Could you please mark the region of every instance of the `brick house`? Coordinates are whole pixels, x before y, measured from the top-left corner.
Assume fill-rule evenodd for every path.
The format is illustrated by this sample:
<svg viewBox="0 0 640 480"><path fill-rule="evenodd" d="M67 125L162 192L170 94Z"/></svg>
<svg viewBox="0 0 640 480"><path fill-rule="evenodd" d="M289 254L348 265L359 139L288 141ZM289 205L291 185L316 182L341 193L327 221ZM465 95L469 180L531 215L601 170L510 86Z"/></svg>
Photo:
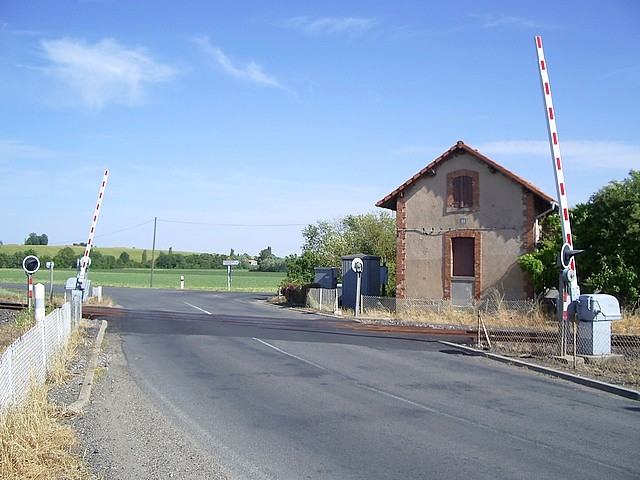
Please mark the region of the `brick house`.
<svg viewBox="0 0 640 480"><path fill-rule="evenodd" d="M538 231L538 218L551 210L554 200L536 187L460 141L376 204L379 207L396 211L397 235L396 274L396 297L401 298L440 298L462 301L481 298L490 291L498 290L508 301L533 297L532 287L515 261L520 255L533 251Z"/></svg>

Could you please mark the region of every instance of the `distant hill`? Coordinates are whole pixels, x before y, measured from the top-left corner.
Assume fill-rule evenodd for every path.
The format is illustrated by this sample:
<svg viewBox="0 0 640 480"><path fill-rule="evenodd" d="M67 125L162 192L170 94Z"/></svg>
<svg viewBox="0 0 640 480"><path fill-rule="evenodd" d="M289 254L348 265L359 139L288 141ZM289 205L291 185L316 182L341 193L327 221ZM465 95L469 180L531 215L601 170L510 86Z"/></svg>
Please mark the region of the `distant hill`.
<svg viewBox="0 0 640 480"><path fill-rule="evenodd" d="M28 250L32 250L36 251L38 256L42 256L46 255L53 258L60 250L66 247L72 248L79 258L84 254L85 246L45 245L29 245L7 244L0 246L0 253L5 253L11 255L17 252L22 252ZM123 247L106 247L94 246L91 251L98 251L103 255L110 255L119 258L122 252L126 252L132 261L141 262L144 249L129 248ZM191 252L173 251L174 254L191 255L197 252ZM156 259L160 252L168 254L168 250L155 250ZM147 259L151 260L151 249L147 249Z"/></svg>

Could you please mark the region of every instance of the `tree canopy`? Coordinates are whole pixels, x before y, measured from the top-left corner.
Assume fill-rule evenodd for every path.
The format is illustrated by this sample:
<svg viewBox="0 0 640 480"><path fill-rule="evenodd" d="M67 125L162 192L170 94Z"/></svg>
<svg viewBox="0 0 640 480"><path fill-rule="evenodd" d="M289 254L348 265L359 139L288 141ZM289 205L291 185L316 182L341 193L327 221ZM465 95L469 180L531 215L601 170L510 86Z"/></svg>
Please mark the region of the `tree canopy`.
<svg viewBox="0 0 640 480"><path fill-rule="evenodd" d="M621 301L636 302L640 296L640 171L633 171L622 181L613 181L592 195L587 203L577 205L573 210L575 244L586 252L579 257L578 274L582 276L587 286L593 289L599 289L617 296Z"/></svg>
<svg viewBox="0 0 640 480"><path fill-rule="evenodd" d="M570 212L575 248L584 249L585 253L577 257L577 271L580 284L586 291L601 291L617 296L622 303L632 306L640 300L640 172L632 170L624 181L613 181L593 194L586 203L576 205ZM528 275L538 293L549 287L557 287L558 283L557 256L562 244L559 219L556 214L546 218L543 224L543 239L534 253L523 255L519 260L520 266Z"/></svg>
<svg viewBox="0 0 640 480"><path fill-rule="evenodd" d="M38 235L34 232L33 232L29 234L28 238L24 240L24 245L48 245L48 236L45 234Z"/></svg>
<svg viewBox="0 0 640 480"><path fill-rule="evenodd" d="M350 215L330 221L321 220L304 228L302 232L304 243L301 256L294 255L287 257L287 272L288 280L297 283L311 283L314 278L314 266L326 266L341 267L343 256L353 254L377 255L381 257L381 262L389 267L390 285L395 274L396 228L395 219L393 215L386 211L356 215Z"/></svg>

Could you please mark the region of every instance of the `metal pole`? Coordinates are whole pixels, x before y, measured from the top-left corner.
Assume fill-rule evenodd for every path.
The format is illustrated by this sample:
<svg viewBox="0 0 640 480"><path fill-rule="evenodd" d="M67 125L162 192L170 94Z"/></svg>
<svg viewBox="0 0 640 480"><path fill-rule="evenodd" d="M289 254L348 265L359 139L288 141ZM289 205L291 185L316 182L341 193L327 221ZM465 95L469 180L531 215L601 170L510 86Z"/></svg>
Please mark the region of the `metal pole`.
<svg viewBox="0 0 640 480"><path fill-rule="evenodd" d="M52 302L53 302L53 274L54 262L47 262L50 270L50 296L49 301Z"/></svg>
<svg viewBox="0 0 640 480"><path fill-rule="evenodd" d="M153 238L152 251L151 268L150 287L153 287L153 279L155 263L155 249L156 241L157 221L157 217L154 217L154 223Z"/></svg>
<svg viewBox="0 0 640 480"><path fill-rule="evenodd" d="M361 300L361 273L359 270L357 273L356 295L355 315L356 319L359 316L361 305L360 306Z"/></svg>
<svg viewBox="0 0 640 480"><path fill-rule="evenodd" d="M27 306L28 310L31 310L32 305L33 287L33 280L32 275L27 273Z"/></svg>
<svg viewBox="0 0 640 480"><path fill-rule="evenodd" d="M230 291L231 287L231 265L227 265L228 283L228 291Z"/></svg>

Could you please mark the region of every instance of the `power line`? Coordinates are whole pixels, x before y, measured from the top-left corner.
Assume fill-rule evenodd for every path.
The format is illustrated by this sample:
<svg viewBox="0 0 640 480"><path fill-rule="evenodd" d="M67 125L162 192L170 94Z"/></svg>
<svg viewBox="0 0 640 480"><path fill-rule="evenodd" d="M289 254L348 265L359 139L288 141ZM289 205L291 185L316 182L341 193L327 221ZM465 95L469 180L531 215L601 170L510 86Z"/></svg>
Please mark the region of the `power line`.
<svg viewBox="0 0 640 480"><path fill-rule="evenodd" d="M158 221L169 223L187 224L198 225L212 226L231 227L296 227L305 226L308 224L241 224L219 223L195 222L190 221L170 220L162 219L158 218Z"/></svg>

